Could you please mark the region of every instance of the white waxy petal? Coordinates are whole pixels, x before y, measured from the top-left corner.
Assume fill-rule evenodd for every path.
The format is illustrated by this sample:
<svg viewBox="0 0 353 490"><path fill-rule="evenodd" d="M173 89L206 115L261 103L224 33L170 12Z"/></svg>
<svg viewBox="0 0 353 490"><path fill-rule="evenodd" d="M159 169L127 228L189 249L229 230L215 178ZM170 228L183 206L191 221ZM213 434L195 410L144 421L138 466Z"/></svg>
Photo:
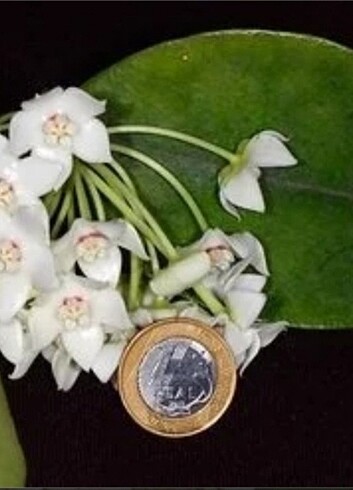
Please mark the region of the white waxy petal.
<svg viewBox="0 0 353 490"><path fill-rule="evenodd" d="M32 284L35 288L41 291L49 291L58 286L58 281L56 273L53 255L49 247L33 242L26 245L26 254L24 266L31 278Z"/></svg>
<svg viewBox="0 0 353 490"><path fill-rule="evenodd" d="M222 184L222 194L224 199L231 205L264 213L265 207L263 196L257 178L252 171L247 168L245 168L233 177L226 183Z"/></svg>
<svg viewBox="0 0 353 490"><path fill-rule="evenodd" d="M21 106L25 112L30 111L36 112L42 116L48 116L57 111L60 100L64 92L62 88L58 86L42 94L38 94L33 98L22 103Z"/></svg>
<svg viewBox="0 0 353 490"><path fill-rule="evenodd" d="M18 178L22 185L30 191L34 195L38 197L42 196L53 190L58 188L59 183L61 182L63 169L64 164L58 160L51 160L39 157L38 155L33 154L33 155L18 161L17 168Z"/></svg>
<svg viewBox="0 0 353 490"><path fill-rule="evenodd" d="M245 273L240 275L232 285L233 288L238 289L255 292L260 292L265 285L267 279L266 276L255 274Z"/></svg>
<svg viewBox="0 0 353 490"><path fill-rule="evenodd" d="M234 204L229 200L228 199L227 194L225 190L225 186L221 185L219 192L219 199L221 204L225 211L227 211L227 212L235 217L240 220L240 214L235 204Z"/></svg>
<svg viewBox="0 0 353 490"><path fill-rule="evenodd" d="M106 332L111 333L118 330L128 330L134 327L127 312L125 304L121 295L119 292L113 289L105 289L98 292L97 291L92 299L92 308L93 322L95 322L103 325Z"/></svg>
<svg viewBox="0 0 353 490"><path fill-rule="evenodd" d="M9 378L13 380L18 379L24 376L36 358L38 354L38 352L34 351L27 351L23 356L19 363L15 365L14 371L9 375Z"/></svg>
<svg viewBox="0 0 353 490"><path fill-rule="evenodd" d="M0 135L0 153L1 153L5 152L8 148L8 139L4 136L1 133Z"/></svg>
<svg viewBox="0 0 353 490"><path fill-rule="evenodd" d="M110 151L109 139L107 130L103 123L97 119L91 119L82 125L79 132L73 137L73 153L84 161L90 163L106 163L111 161L112 157Z"/></svg>
<svg viewBox="0 0 353 490"><path fill-rule="evenodd" d="M250 364L254 359L260 351L261 345L259 337L256 331L252 330L252 335L253 333L251 345L248 350L247 350L240 366L240 375L242 375L244 371Z"/></svg>
<svg viewBox="0 0 353 490"><path fill-rule="evenodd" d="M238 328L235 324L231 323L227 323L224 329L224 337L226 341L231 348L235 357L238 358L245 353L250 346L252 342L253 336L253 332L249 330L243 331Z"/></svg>
<svg viewBox="0 0 353 490"><path fill-rule="evenodd" d="M58 348L56 345L52 344L42 350L42 355L47 361L51 363L56 352L57 352Z"/></svg>
<svg viewBox="0 0 353 490"><path fill-rule="evenodd" d="M56 268L60 272L70 272L73 268L75 264L76 260L76 255L74 245L74 235L72 231L73 226L70 231L57 240L52 243L52 249L55 259Z"/></svg>
<svg viewBox="0 0 353 490"><path fill-rule="evenodd" d="M14 364L17 364L22 359L24 352L24 342L22 325L18 319L14 319L8 323L0 325L0 350L4 357Z"/></svg>
<svg viewBox="0 0 353 490"><path fill-rule="evenodd" d="M27 230L29 235L33 237L41 242L49 245L50 239L49 223L49 219L47 211L45 207L42 202L38 198L34 204L28 205L23 205L23 200L20 206L17 210L16 214L20 223L21 223L21 228Z"/></svg>
<svg viewBox="0 0 353 490"><path fill-rule="evenodd" d="M82 271L88 278L107 283L114 287L117 285L120 276L122 259L121 258L121 253L119 249L115 247L110 247L105 251L105 255L90 262L81 257L77 261Z"/></svg>
<svg viewBox="0 0 353 490"><path fill-rule="evenodd" d="M146 252L141 239L138 233L134 227L129 223L124 220L119 219L100 224L99 228L104 233L113 241L113 243L121 247L130 251L134 254L145 260L148 259Z"/></svg>
<svg viewBox="0 0 353 490"><path fill-rule="evenodd" d="M227 293L226 300L231 313L231 316L235 323L241 328L245 329L250 327L258 317L264 306L266 301L266 294L248 291L236 290L232 290Z"/></svg>
<svg viewBox="0 0 353 490"><path fill-rule="evenodd" d="M102 383L106 383L112 376L114 372L117 368L119 363L120 358L125 346L124 341L119 343L113 343L104 345L102 349L99 353L94 362L92 366L92 370L94 373Z"/></svg>
<svg viewBox="0 0 353 490"><path fill-rule="evenodd" d="M18 156L22 155L33 149L34 147L43 145L42 119L39 113L32 111L20 111L13 116L10 122L9 130L10 142L10 148L13 153Z"/></svg>
<svg viewBox="0 0 353 490"><path fill-rule="evenodd" d="M277 167L292 166L298 162L283 143L288 139L279 133L272 131L263 131L252 138L245 149L245 157L247 160L248 165L255 167Z"/></svg>
<svg viewBox="0 0 353 490"><path fill-rule="evenodd" d="M29 296L31 285L28 275L22 272L15 273L4 273L0 274L0 323L6 323L23 307Z"/></svg>
<svg viewBox="0 0 353 490"><path fill-rule="evenodd" d="M50 303L39 306L34 306L30 311L28 319L28 324L33 344L33 348L39 351L45 348L55 340L62 330L62 326L55 313L54 309Z"/></svg>
<svg viewBox="0 0 353 490"><path fill-rule="evenodd" d="M257 330L261 344L261 347L265 347L272 343L279 334L286 330L288 323L284 321L272 323L261 323L257 328Z"/></svg>
<svg viewBox="0 0 353 490"><path fill-rule="evenodd" d="M74 365L71 360L67 353L62 349L58 349L53 357L52 362L52 372L56 382L59 390L67 391L71 388L78 377L81 371L79 367Z"/></svg>
<svg viewBox="0 0 353 490"><path fill-rule="evenodd" d="M70 87L65 90L63 95L60 99L60 110L68 116L71 120L75 121L84 122L91 118L102 114L105 110L106 102L98 100L83 90L76 87Z"/></svg>
<svg viewBox="0 0 353 490"><path fill-rule="evenodd" d="M232 235L229 239L232 244L233 248L239 257L249 260L249 262L256 270L262 274L269 275L268 267L264 250L259 240L255 236L248 232L238 233Z"/></svg>
<svg viewBox="0 0 353 490"><path fill-rule="evenodd" d="M83 370L88 371L92 365L103 345L104 339L104 335L102 329L97 326L92 326L89 328L77 328L71 331L67 331L62 334L62 341L68 353L72 358Z"/></svg>
<svg viewBox="0 0 353 490"><path fill-rule="evenodd" d="M209 256L206 252L199 252L191 255L170 265L169 267L159 272L156 276L150 283L150 288L156 295L163 296L173 296L180 293L196 284L204 278L210 271L212 266Z"/></svg>

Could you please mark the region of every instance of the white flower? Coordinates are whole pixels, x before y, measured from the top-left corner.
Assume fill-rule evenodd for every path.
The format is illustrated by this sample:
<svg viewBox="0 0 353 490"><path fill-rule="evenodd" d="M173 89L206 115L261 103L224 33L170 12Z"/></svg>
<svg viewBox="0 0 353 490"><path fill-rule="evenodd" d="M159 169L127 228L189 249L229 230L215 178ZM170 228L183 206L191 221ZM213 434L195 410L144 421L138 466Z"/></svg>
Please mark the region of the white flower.
<svg viewBox="0 0 353 490"><path fill-rule="evenodd" d="M24 305L30 296L32 288L41 291L48 291L57 285L53 256L46 242L43 229L38 226L38 221L32 219L32 214L27 212L27 208L23 208L11 216L0 209L0 322L5 323L9 322L12 318Z"/></svg>
<svg viewBox="0 0 353 490"><path fill-rule="evenodd" d="M68 354L83 370L87 371L93 367L108 337L122 331L129 331L133 327L126 310L124 302L119 292L101 283L70 274L62 277L62 283L59 289L39 297L30 310L28 320L29 331L32 337L33 346L34 350L42 350L50 345L53 341L61 342Z"/></svg>
<svg viewBox="0 0 353 490"><path fill-rule="evenodd" d="M61 163L54 161L49 161L36 155L18 159L10 150L9 142L4 136L0 135L0 208L11 212L21 206L37 206L42 205L40 200L36 198L44 195L53 189L53 181L58 178L61 171Z"/></svg>
<svg viewBox="0 0 353 490"><path fill-rule="evenodd" d="M229 321L225 323L224 332L224 338L232 350L234 355L236 364L241 374L243 373L259 352L261 348L268 346L280 333L284 331L288 323L283 321L281 322L269 323L259 322L255 323L250 327L245 330L239 329L233 322Z"/></svg>
<svg viewBox="0 0 353 490"><path fill-rule="evenodd" d="M62 342L54 342L44 349L42 354L48 362L50 362L53 375L59 390L67 391L71 389L82 371L81 367L75 362L64 347ZM121 355L126 344L126 340L110 341L104 344L91 366L91 370L98 378L103 383L105 383L111 378L119 363Z"/></svg>
<svg viewBox="0 0 353 490"><path fill-rule="evenodd" d="M251 266L263 274L268 275L268 270L265 255L261 244L251 233L237 233L229 236L218 229L211 229L206 232L200 240L180 251L181 259L159 272L150 284L151 291L158 296L174 296L195 285L201 281L213 289L221 280L225 281L228 277L230 278L241 269ZM241 258L241 265L238 263Z"/></svg>
<svg viewBox="0 0 353 490"><path fill-rule="evenodd" d="M284 144L288 139L282 135L274 131L263 131L251 138L249 142L245 145L240 145L240 153L235 156L234 161L222 170L219 176L220 194L220 199L224 208L233 215L238 216L237 206L261 212L265 211L265 205L263 197L258 181L261 174L260 167L283 167L296 165L297 161L289 151Z"/></svg>
<svg viewBox="0 0 353 490"><path fill-rule="evenodd" d="M193 302L175 302L161 308L140 308L133 313L131 317L134 324L139 328L143 328L156 321L174 317L195 319L200 321L211 327L220 327L224 337L234 355L236 366L241 375L246 368L258 354L260 349L267 346L285 329L287 322L266 323L262 322L248 323L245 329L236 324L227 314L222 314L215 317L211 315L194 303Z"/></svg>
<svg viewBox="0 0 353 490"><path fill-rule="evenodd" d="M60 86L52 90L29 101L21 103L22 109L11 119L9 131L11 148L16 155L22 155L32 150L32 155L51 160L55 168L59 163L61 167L59 176L51 167L49 163L45 173L52 175L52 187L59 188L72 172L72 154L89 163L102 163L111 161L108 133L103 123L95 117L105 112L105 102L99 101L80 89L73 87L63 90Z"/></svg>
<svg viewBox="0 0 353 490"><path fill-rule="evenodd" d="M103 282L107 282L113 286L117 284L120 276L122 259L119 247L124 248L143 259L148 259L141 240L135 228L129 223L121 219L113 220L106 222L91 222L84 219L77 219L72 226L69 232L53 244L53 249L59 270L65 272L69 272L77 262L83 273L89 278Z"/></svg>

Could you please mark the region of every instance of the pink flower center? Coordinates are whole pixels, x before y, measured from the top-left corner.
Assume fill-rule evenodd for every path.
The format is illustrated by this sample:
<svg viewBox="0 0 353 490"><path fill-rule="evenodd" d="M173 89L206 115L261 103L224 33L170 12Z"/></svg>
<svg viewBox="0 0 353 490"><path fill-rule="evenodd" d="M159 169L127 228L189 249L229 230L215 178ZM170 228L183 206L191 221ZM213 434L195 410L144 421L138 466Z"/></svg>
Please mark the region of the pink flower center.
<svg viewBox="0 0 353 490"><path fill-rule="evenodd" d="M6 180L2 178L0 178L0 208L10 208L12 204L13 205L15 198L15 192L13 187L11 183L10 183Z"/></svg>
<svg viewBox="0 0 353 490"><path fill-rule="evenodd" d="M91 263L99 258L103 258L106 254L109 243L109 239L102 233L98 231L93 231L85 235L83 235L76 241L76 248L77 256L87 262Z"/></svg>
<svg viewBox="0 0 353 490"><path fill-rule="evenodd" d="M45 139L48 144L55 145L68 146L71 144L71 140L76 131L76 126L72 120L68 116L64 114L56 113L48 118L44 123L42 127L43 131L45 135Z"/></svg>
<svg viewBox="0 0 353 490"><path fill-rule="evenodd" d="M221 245L208 248L206 250L213 266L221 270L227 270L234 261L234 255L230 248L224 245Z"/></svg>
<svg viewBox="0 0 353 490"><path fill-rule="evenodd" d="M74 295L63 298L62 302L58 308L58 314L59 318L63 323L65 328L70 330L79 327L84 327L89 326L90 322L90 310L89 303L86 299L78 295Z"/></svg>
<svg viewBox="0 0 353 490"><path fill-rule="evenodd" d="M18 244L11 240L7 240L0 242L0 272L16 272L20 268L22 260L22 253L20 248Z"/></svg>

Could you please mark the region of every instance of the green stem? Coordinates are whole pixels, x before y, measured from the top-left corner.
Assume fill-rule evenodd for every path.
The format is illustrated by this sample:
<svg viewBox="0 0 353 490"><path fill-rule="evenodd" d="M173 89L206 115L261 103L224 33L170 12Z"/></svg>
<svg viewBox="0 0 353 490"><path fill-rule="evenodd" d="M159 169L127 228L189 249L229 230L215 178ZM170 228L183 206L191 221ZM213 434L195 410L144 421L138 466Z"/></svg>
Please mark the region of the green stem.
<svg viewBox="0 0 353 490"><path fill-rule="evenodd" d="M90 220L92 219L92 215L90 207L85 190L82 179L81 174L80 164L76 163L76 167L74 171L74 179L75 191L77 199L79 211L80 215L85 219Z"/></svg>
<svg viewBox="0 0 353 490"><path fill-rule="evenodd" d="M136 189L129 175L128 174L122 166L122 165L115 160L114 160L109 164L113 169L119 176L129 189L136 194Z"/></svg>
<svg viewBox="0 0 353 490"><path fill-rule="evenodd" d="M136 214L144 218L160 242L168 253L167 257L171 260L177 258L176 253L172 244L155 219L139 199L136 194L126 187L114 173L108 168L104 166L97 166L93 169L109 183L110 187L115 190L118 195L122 195L128 202Z"/></svg>
<svg viewBox="0 0 353 490"><path fill-rule="evenodd" d="M193 215L200 228L204 232L209 228L208 224L203 214L195 200L189 192L173 174L157 161L141 152L124 146L123 145L111 144L112 150L134 159L142 163L156 172L169 183L185 202Z"/></svg>
<svg viewBox="0 0 353 490"><path fill-rule="evenodd" d="M159 263L158 256L156 252L156 250L153 244L149 241L147 241L146 246L147 244L147 248L151 263L152 271L153 275L155 275L159 272L160 268Z"/></svg>
<svg viewBox="0 0 353 490"><path fill-rule="evenodd" d="M91 183L103 195L145 236L146 240L156 246L160 251L168 260L173 261L178 260L178 254L174 247L156 221L150 214L136 196L122 183L116 175L107 168L102 165L95 167L96 172L101 172L99 175L86 166L82 170ZM193 288L199 297L215 316L224 311L224 306L206 286L198 285ZM138 212L143 212L145 217L152 221L149 226L135 213L120 195L120 193L136 205ZM154 226L154 230L150 228L152 222ZM104 179L108 180L108 185ZM158 235L155 234L158 229ZM135 286L129 286L134 289Z"/></svg>
<svg viewBox="0 0 353 490"><path fill-rule="evenodd" d="M222 313L225 311L225 307L207 287L201 284L199 284L193 288L196 293L200 299L204 302L212 313L212 314L217 315Z"/></svg>
<svg viewBox="0 0 353 490"><path fill-rule="evenodd" d="M101 177L91 170L86 167L85 171L87 176L95 187L99 190L101 194L105 196L108 201L123 214L128 221L129 221L148 239L167 257L170 259L174 259L176 254L174 247L161 241L153 232L148 225L137 216L134 212L126 203Z"/></svg>
<svg viewBox="0 0 353 490"><path fill-rule="evenodd" d="M138 308L139 304L140 296L140 283L142 274L141 259L133 253L130 253L130 263L131 267L130 270L130 275L129 292L128 299L129 309L133 311Z"/></svg>
<svg viewBox="0 0 353 490"><path fill-rule="evenodd" d="M98 220L103 221L107 220L106 219L106 215L104 207L103 202L99 193L96 188L91 181L86 175L84 171L83 174L83 178L88 187L91 196L95 207L96 213Z"/></svg>
<svg viewBox="0 0 353 490"><path fill-rule="evenodd" d="M177 131L158 127L141 125L122 125L108 128L109 134L126 133L149 134L167 137L184 142L208 151L228 161L232 160L234 154L223 148L197 137L193 136Z"/></svg>

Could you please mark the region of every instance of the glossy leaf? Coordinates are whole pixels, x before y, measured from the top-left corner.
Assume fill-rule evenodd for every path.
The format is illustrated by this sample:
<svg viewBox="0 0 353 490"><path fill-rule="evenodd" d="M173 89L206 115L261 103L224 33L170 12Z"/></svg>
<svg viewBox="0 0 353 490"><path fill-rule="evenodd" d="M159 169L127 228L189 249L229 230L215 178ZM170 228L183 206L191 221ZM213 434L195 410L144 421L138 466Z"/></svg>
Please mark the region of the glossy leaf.
<svg viewBox="0 0 353 490"><path fill-rule="evenodd" d="M125 124L148 124L187 132L234 150L240 141L263 129L274 129L290 137L290 147L300 162L296 168L267 170L261 182L267 205L267 214L242 211L242 222L225 213L218 202L216 176L225 163L222 159L179 142L155 136L113 136L115 140L142 150L160 160L192 191L212 226L220 226L228 232L246 228L261 237L268 254L272 276L268 286L269 300L263 316L270 320L288 320L291 324L319 328L353 327L353 107L353 53L331 42L309 37L267 32L233 31L201 35L157 46L126 59L89 81L86 86L93 94L108 99L107 121L110 125ZM174 192L149 170L144 169L139 163L125 159L125 167L132 173L145 200L177 243L186 243L197 236L197 229L189 213Z"/></svg>

